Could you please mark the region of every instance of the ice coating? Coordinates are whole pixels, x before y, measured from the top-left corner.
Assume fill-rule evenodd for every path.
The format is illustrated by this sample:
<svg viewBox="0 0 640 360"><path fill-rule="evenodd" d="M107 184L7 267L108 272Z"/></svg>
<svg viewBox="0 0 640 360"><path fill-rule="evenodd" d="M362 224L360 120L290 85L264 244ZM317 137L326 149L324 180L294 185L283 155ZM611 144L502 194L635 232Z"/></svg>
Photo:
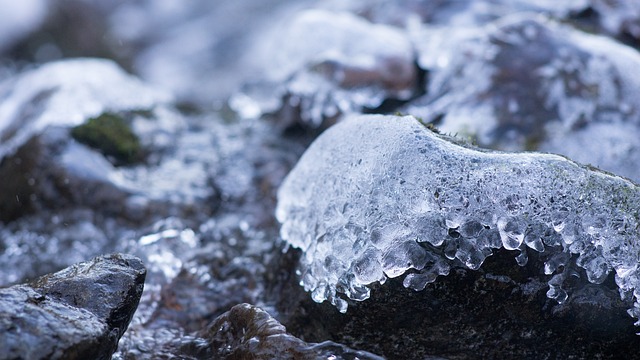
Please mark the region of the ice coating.
<svg viewBox="0 0 640 360"><path fill-rule="evenodd" d="M427 27L414 38L418 47L420 65L431 72L427 95L406 107L405 112L436 123L442 131L474 136L482 146L501 149L547 151L572 156L577 153L581 154L578 160L639 181L640 175L637 164L640 155L635 150L620 155L614 147L600 147L602 157L594 156L598 151L584 152L581 140L598 143L592 134L606 134L608 141L619 144L626 140L625 131L636 138L640 133L640 109L635 95L640 91L640 79L633 70L640 65L640 56L636 50L601 36L586 34L543 17L521 14L507 17L483 27L453 29Z"/></svg>
<svg viewBox="0 0 640 360"><path fill-rule="evenodd" d="M17 41L26 36L43 23L46 16L48 4L43 0L27 0L18 2L7 0L0 0L0 28L0 51L4 51L11 46Z"/></svg>
<svg viewBox="0 0 640 360"><path fill-rule="evenodd" d="M88 118L97 116L106 111L144 110L169 101L170 97L167 93L153 89L132 76L127 74L112 61L96 59L76 59L49 63L38 68L6 80L0 84L0 159L14 151L32 136L40 132L48 126L66 126L70 127L82 124Z"/></svg>
<svg viewBox="0 0 640 360"><path fill-rule="evenodd" d="M279 101L281 97L289 96L289 106L300 108L302 120L312 125L319 126L323 119L367 108L377 108L386 98L407 99L412 95L416 81L416 72L413 49L407 36L400 30L390 26L372 23L361 17L345 12L334 12L316 9L301 12L271 36L262 52L268 66L263 75L269 86L249 86L242 97L247 96L261 112L275 111L280 105ZM244 100L236 109L241 112L248 104Z"/></svg>
<svg viewBox="0 0 640 360"><path fill-rule="evenodd" d="M637 319L640 315L639 236L640 194L638 186L628 180L577 164L561 156L537 153L506 153L474 149L432 132L412 117L372 116L351 117L329 129L313 143L279 188L276 215L281 225L281 237L304 253L301 258L301 283L317 302L328 300L344 312L348 304L339 294L354 300L367 300L370 290L367 285L405 274L404 285L419 291L455 266L477 270L494 249L520 250L516 261L524 266L529 251L549 252L544 271L549 277L549 297L562 302L569 296L562 287L572 258L592 283L602 283L612 269L622 297L636 301L629 313Z"/></svg>

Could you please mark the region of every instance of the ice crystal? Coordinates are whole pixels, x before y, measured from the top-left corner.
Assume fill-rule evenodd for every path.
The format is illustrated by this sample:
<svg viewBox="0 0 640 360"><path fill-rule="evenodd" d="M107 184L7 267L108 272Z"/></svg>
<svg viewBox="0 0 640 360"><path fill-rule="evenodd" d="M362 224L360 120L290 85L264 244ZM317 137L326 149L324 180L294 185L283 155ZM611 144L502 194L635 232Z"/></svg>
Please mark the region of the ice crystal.
<svg viewBox="0 0 640 360"><path fill-rule="evenodd" d="M346 312L346 303L339 293L353 300L365 300L369 294L368 285L406 274L403 285L419 291L454 267L478 269L494 249L520 250L516 261L522 266L528 261L528 252L549 252L543 271L549 276L548 296L562 303L568 295L562 284L570 271L566 265L572 257L577 266L583 268L590 283L602 283L612 269L621 295L632 295L636 302L630 314L640 317L639 235L640 193L638 186L628 180L580 165L561 156L537 153L505 153L475 149L432 132L412 117L361 116L348 119L329 129L313 143L279 189L276 216L282 224L281 237L304 252L301 258L302 284L316 301L328 300Z"/></svg>

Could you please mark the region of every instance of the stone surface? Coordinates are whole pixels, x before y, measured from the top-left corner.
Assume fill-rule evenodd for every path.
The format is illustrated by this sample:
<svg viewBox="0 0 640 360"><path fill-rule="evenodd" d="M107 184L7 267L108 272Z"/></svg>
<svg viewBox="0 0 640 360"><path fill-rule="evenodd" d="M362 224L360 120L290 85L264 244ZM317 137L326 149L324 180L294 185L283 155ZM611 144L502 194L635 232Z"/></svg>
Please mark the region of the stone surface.
<svg viewBox="0 0 640 360"><path fill-rule="evenodd" d="M583 166L557 155L530 153L502 153L475 149L433 132L412 117L362 116L348 119L328 130L313 143L284 181L278 193L277 219L282 223L281 236L291 245L302 250L301 267L301 283L317 303L328 300L343 312L347 310L346 298L362 302L370 296L370 284L379 283L404 275L404 286L418 291L457 268L478 270L495 249L517 250L516 262L524 267L530 257L540 254L539 271L548 276L547 296L561 303L567 300L566 284L576 275L583 282L602 284L613 274L623 300L628 303L630 316L640 317L639 250L638 238L640 192L637 185L625 179Z"/></svg>
<svg viewBox="0 0 640 360"><path fill-rule="evenodd" d="M418 292L404 288L401 278L389 279L384 285L374 284L370 298L362 302L350 302L349 310L343 315L329 303L316 304L300 286L296 270L300 255L299 251L291 251L282 258L277 266L280 277L272 289L274 298L278 298L278 320L286 326L289 332L310 342L330 340L392 359L443 359L518 358L552 359L559 358L640 359L635 350L640 344L633 321L628 315L611 278L607 280L606 287L585 284L577 279L570 289L573 294L561 305L546 296L546 276L540 271L541 261L537 256L531 258L525 267L518 266L513 259L513 252L498 249L478 270L455 269Z"/></svg>
<svg viewBox="0 0 640 360"><path fill-rule="evenodd" d="M221 359L302 359L329 359L344 360L348 359L375 360L383 359L375 355L362 351L356 351L342 345L328 341L316 344L307 343L287 333L285 328L262 309L248 304L239 304L213 321L201 335L208 343L210 356Z"/></svg>
<svg viewBox="0 0 640 360"><path fill-rule="evenodd" d="M0 289L0 358L7 359L21 358L30 359L109 359L116 349L118 341L125 331L136 309L143 290L146 271L141 261L131 255L115 254L98 257L90 261L74 265L58 272L40 277L27 284L16 285L8 288Z"/></svg>

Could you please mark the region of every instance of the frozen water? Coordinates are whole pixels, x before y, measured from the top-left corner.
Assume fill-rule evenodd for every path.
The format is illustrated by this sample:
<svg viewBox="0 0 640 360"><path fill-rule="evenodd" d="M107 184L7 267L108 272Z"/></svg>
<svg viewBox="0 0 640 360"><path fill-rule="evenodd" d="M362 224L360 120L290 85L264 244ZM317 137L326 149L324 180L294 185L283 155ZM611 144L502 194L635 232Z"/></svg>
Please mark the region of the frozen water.
<svg viewBox="0 0 640 360"><path fill-rule="evenodd" d="M0 52L8 48L21 38L26 36L33 31L44 22L48 6L46 0L27 0L18 2L9 0L0 0Z"/></svg>
<svg viewBox="0 0 640 360"><path fill-rule="evenodd" d="M367 108L376 108L387 98L407 99L412 93L416 80L413 49L406 35L398 29L389 26L370 23L364 18L345 12L334 12L323 10L309 10L300 13L265 40L265 49L262 57L267 65L261 81L273 84L267 87L270 95L264 96L264 86L253 85L247 88L246 94L236 95L246 100L247 95L263 113L275 111L281 104L274 100L289 95L288 106L300 108L302 120L317 127L326 118ZM241 101L242 106L247 106L247 101Z"/></svg>
<svg viewBox="0 0 640 360"><path fill-rule="evenodd" d="M136 78L127 74L112 61L96 59L77 59L49 63L40 67L8 79L0 83L0 159L12 153L29 139L50 126L61 126L70 127L82 124L87 119L108 111L148 110L160 104L166 103L171 99L168 94L145 85Z"/></svg>
<svg viewBox="0 0 640 360"><path fill-rule="evenodd" d="M413 38L419 53L419 64L431 73L426 96L407 105L405 112L436 123L442 131L474 137L482 146L510 150L536 150L560 153L636 180L640 179L640 154L630 139L640 136L640 110L635 94L640 93L640 79L634 70L640 66L640 54L631 48L604 37L584 33L541 16L520 13L483 26L458 28L425 26L421 31L413 32ZM590 144L591 151L584 151L585 144Z"/></svg>
<svg viewBox="0 0 640 360"><path fill-rule="evenodd" d="M318 301L328 300L345 310L339 292L354 300L363 300L368 296L367 285L406 274L403 285L418 290L455 267L478 269L494 249L519 250L518 264L525 265L530 251L549 253L543 271L550 276L548 295L562 303L569 296L561 284L573 270L568 264L570 258L577 258L576 265L584 270L590 282L601 283L613 269L621 294L634 297L638 305L640 246L637 241L640 223L640 188L628 180L579 165L561 156L536 153L505 153L477 149L454 142L451 138L433 133L412 117L372 116L354 116L330 128L313 143L286 179L278 192L277 219L282 223L281 235L289 244L302 250L301 266L303 287ZM344 289L361 289L356 297ZM637 308L631 312L636 318L640 315Z"/></svg>

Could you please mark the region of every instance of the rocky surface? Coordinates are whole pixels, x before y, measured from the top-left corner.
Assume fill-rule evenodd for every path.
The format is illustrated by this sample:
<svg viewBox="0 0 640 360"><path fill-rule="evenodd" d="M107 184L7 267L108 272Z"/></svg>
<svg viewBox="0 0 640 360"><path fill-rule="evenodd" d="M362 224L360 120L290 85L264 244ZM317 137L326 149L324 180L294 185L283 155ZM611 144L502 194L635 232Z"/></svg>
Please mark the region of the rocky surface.
<svg viewBox="0 0 640 360"><path fill-rule="evenodd" d="M617 280L630 280L636 270L621 271L618 255L598 252L600 238L585 247L546 244L525 237L517 250L505 250L501 237L482 253L482 266L474 271L464 264L474 226L443 228L447 252L425 265L449 264L448 272L416 293L402 287L403 276L369 284L369 299L361 302L345 298L350 310L341 315L332 305L315 303L299 284L310 257L282 242L275 216L276 190L317 134L355 113L412 113L448 132L474 137L480 146L511 150L527 149L557 152L637 181L637 89L638 7L634 0L510 1L273 0L224 2L194 1L179 6L165 1L115 1L69 0L52 3L32 0L2 3L0 17L0 250L0 286L10 286L97 256L115 252L134 254L144 262L148 271L138 309L112 358L116 359L203 358L221 353L210 344L229 344L238 351L305 349L300 358L350 357L360 349L391 358L559 357L598 358L633 357L637 331L626 311L633 306L633 295L620 299ZM511 249L522 237L515 225L495 221ZM233 330L255 328L265 341L262 349ZM255 326L274 323L260 309L268 311L288 332L275 325L277 340ZM603 221L583 222L577 232L601 233ZM340 288L338 293L367 294L366 288ZM216 318L230 326L226 332L211 327ZM561 305L546 296L552 286L556 299L569 295ZM313 352L332 340L330 353ZM324 265L332 274L340 271L329 261ZM324 214L330 219L347 208ZM609 200L588 198L604 206ZM251 303L227 313L235 304ZM605 214L620 208L605 206ZM391 184L399 174L388 173Z"/></svg>
<svg viewBox="0 0 640 360"><path fill-rule="evenodd" d="M6 359L110 359L117 347L118 341L125 331L137 307L143 291L146 271L140 259L129 255L116 254L97 257L90 261L77 264L53 274L45 275L26 284L0 289L0 357Z"/></svg>
<svg viewBox="0 0 640 360"><path fill-rule="evenodd" d="M350 359L377 360L382 358L363 351L355 351L342 345L327 341L317 344L307 343L288 334L283 326L262 309L246 304L238 304L227 312L215 319L201 335L208 345L208 356L223 359L272 359L276 358L285 359L330 359L343 360Z"/></svg>
<svg viewBox="0 0 640 360"><path fill-rule="evenodd" d="M504 356L583 357L593 353L622 355L638 344L630 315L638 318L637 278L638 254L638 186L624 179L580 166L556 155L481 151L451 142L451 138L439 136L411 117L365 116L346 120L328 130L312 144L281 186L277 211L283 238L301 251L298 267L302 284L315 302L328 301L348 315L331 321L331 310L306 304L307 311L319 312L311 317L336 341L352 340L360 347L395 359L411 356L407 349L421 348L422 354L452 357L499 357ZM508 347L499 347L497 335L510 338ZM448 337L443 346L431 342L434 337ZM298 307L284 299L283 312ZM536 342L552 339L555 346L545 347ZM305 322L294 312L292 323ZM441 335L456 329L465 334ZM357 307L352 315L347 304Z"/></svg>

